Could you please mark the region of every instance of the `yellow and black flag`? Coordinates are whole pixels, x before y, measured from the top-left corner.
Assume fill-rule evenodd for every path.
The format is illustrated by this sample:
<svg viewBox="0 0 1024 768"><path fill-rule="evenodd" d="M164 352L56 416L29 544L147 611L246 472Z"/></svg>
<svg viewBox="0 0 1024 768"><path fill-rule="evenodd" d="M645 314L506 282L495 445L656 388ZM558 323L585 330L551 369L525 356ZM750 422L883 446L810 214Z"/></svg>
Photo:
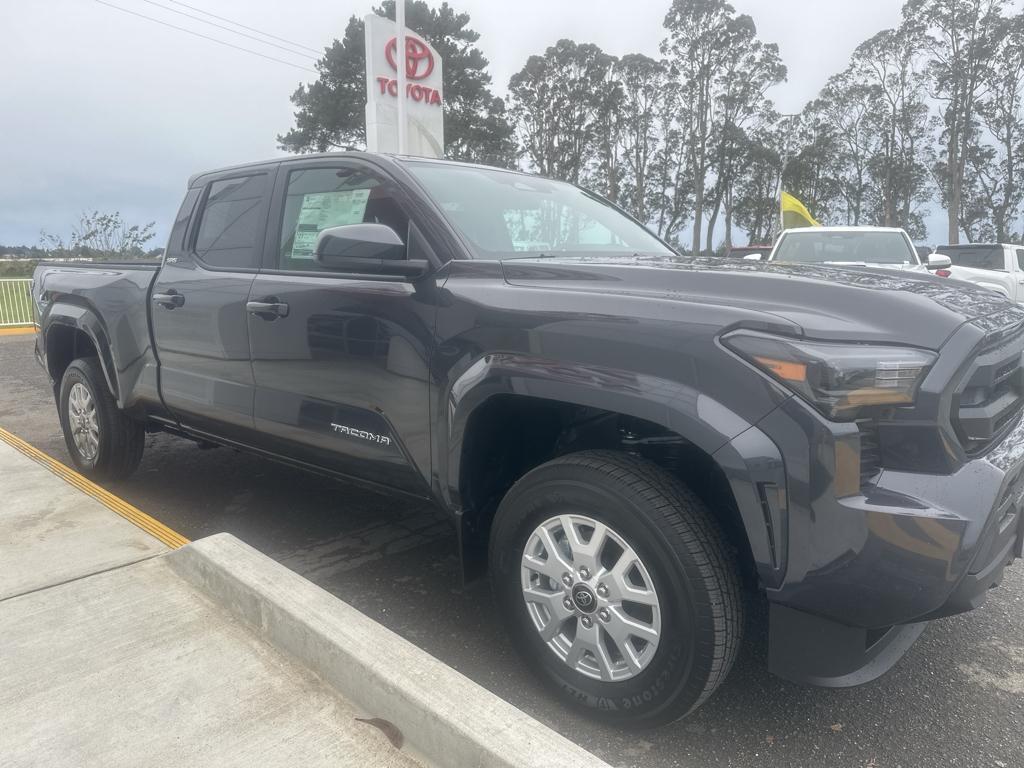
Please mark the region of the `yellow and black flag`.
<svg viewBox="0 0 1024 768"><path fill-rule="evenodd" d="M782 225L783 229L821 226L811 215L805 206L795 197L783 191L781 194L781 209Z"/></svg>

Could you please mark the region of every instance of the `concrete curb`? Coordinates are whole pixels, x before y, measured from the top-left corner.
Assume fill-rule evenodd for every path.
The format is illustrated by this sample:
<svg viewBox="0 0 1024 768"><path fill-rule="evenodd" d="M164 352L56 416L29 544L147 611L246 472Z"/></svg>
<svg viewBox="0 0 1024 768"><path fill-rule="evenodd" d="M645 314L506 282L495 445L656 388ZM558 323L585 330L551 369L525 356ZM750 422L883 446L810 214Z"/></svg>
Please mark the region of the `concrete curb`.
<svg viewBox="0 0 1024 768"><path fill-rule="evenodd" d="M176 573L247 624L272 645L297 659L370 716L390 721L402 732L406 746L435 765L463 768L608 768L607 764L338 599L230 535L221 533L192 543L165 556Z"/></svg>

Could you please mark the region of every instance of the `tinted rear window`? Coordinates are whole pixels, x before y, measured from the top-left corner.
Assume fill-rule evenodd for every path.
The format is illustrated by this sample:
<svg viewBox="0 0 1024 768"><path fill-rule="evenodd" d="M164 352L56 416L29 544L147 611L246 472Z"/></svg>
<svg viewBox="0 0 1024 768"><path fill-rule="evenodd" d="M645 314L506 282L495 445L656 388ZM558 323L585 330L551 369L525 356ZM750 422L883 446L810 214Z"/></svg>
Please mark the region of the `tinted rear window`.
<svg viewBox="0 0 1024 768"><path fill-rule="evenodd" d="M195 250L201 261L213 266L239 268L256 268L258 259L258 246L264 222L263 204L266 187L266 175L257 175L216 181L210 184L195 243Z"/></svg>
<svg viewBox="0 0 1024 768"><path fill-rule="evenodd" d="M978 247L938 248L937 252L948 256L953 265L978 269L1005 271L1003 249L999 246L976 246Z"/></svg>

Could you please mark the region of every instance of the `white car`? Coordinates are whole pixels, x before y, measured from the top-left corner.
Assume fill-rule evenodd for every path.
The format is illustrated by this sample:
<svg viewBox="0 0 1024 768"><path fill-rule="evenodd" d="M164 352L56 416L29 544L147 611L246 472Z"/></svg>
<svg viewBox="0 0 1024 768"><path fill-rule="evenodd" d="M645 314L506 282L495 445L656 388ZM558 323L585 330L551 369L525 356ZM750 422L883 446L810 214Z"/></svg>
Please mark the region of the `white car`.
<svg viewBox="0 0 1024 768"><path fill-rule="evenodd" d="M901 228L869 227L809 227L784 230L766 261L845 266L862 266L923 272L937 268L938 264L923 264L908 233ZM943 265L946 260L939 260Z"/></svg>
<svg viewBox="0 0 1024 768"><path fill-rule="evenodd" d="M948 257L951 263L949 267L941 271L940 275L970 282L999 292L1015 302L1024 303L1024 247L1008 244L970 244L952 246L946 245L937 247L936 254Z"/></svg>

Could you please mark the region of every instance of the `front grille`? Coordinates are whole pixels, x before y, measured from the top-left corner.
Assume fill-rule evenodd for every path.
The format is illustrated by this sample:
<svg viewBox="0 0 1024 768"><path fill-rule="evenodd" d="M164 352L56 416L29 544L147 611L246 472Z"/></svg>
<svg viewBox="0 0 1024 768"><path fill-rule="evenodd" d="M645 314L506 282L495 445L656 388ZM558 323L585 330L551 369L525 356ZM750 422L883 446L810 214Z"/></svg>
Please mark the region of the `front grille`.
<svg viewBox="0 0 1024 768"><path fill-rule="evenodd" d="M856 421L860 432L860 482L862 487L880 471L881 459L877 425L874 419L864 419Z"/></svg>
<svg viewBox="0 0 1024 768"><path fill-rule="evenodd" d="M1024 346L1024 336L1020 332L990 339L963 379L954 400L953 422L962 445L969 455L976 455L985 451L1014 422L1024 409L1024 370L1022 366L1022 350Z"/></svg>

